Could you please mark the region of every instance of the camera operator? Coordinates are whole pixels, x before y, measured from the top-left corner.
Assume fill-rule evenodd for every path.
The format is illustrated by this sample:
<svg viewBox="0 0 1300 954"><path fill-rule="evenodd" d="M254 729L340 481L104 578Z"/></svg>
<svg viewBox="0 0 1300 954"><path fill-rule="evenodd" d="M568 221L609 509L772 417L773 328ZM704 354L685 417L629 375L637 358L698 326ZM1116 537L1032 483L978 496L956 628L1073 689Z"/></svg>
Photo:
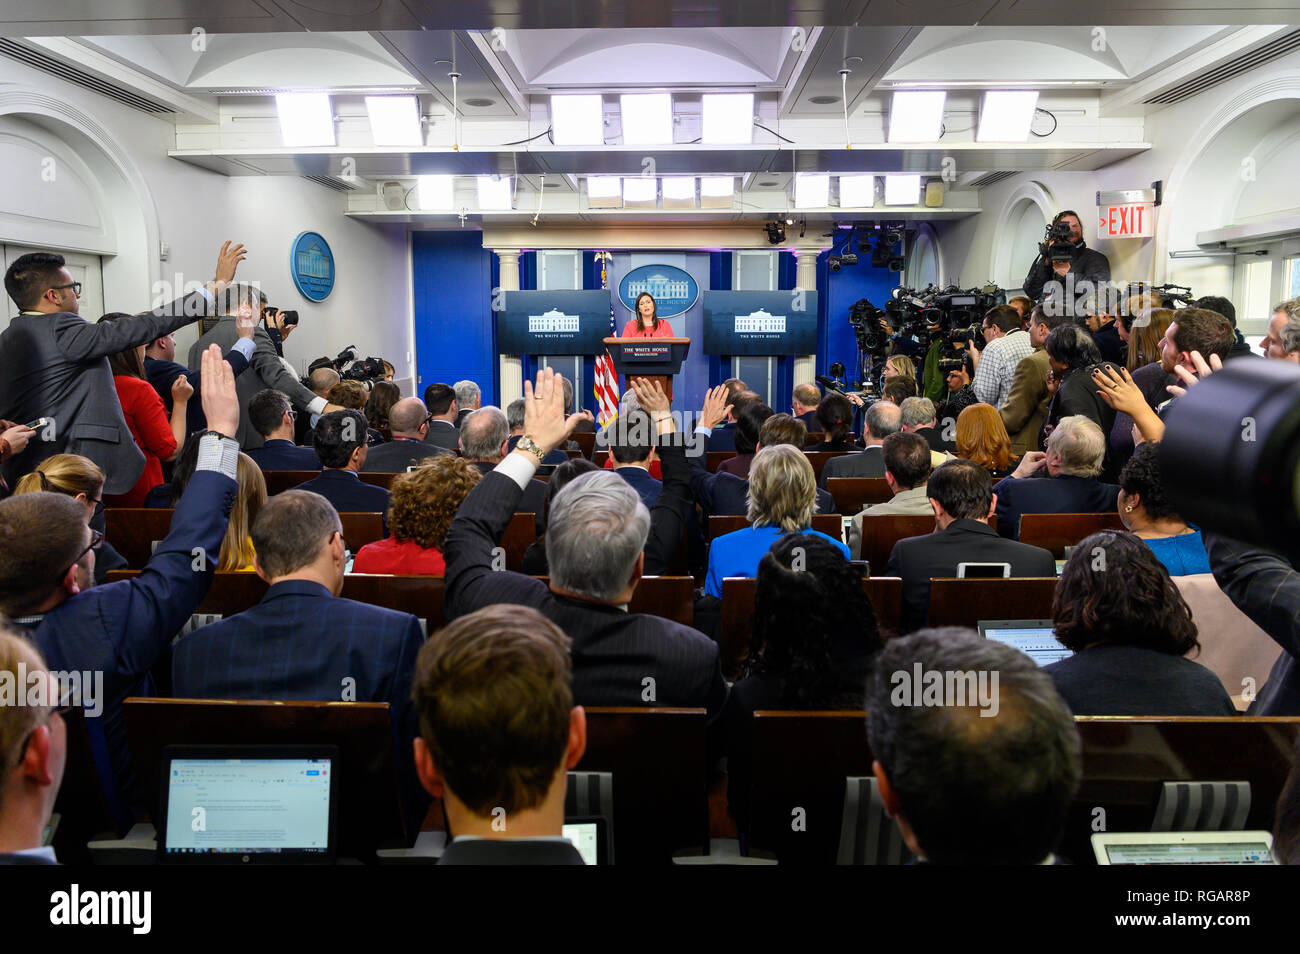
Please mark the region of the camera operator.
<svg viewBox="0 0 1300 954"><path fill-rule="evenodd" d="M956 419L965 408L981 402L971 386L971 377L968 370L970 362L966 361L965 366L948 370L945 381L948 389L947 398L937 411L941 429L951 420L955 426Z"/></svg>
<svg viewBox="0 0 1300 954"><path fill-rule="evenodd" d="M1094 284L1109 281L1111 272L1108 258L1103 254L1085 246L1080 218L1074 211L1067 210L1057 213L1047 231L1046 240L1039 245L1040 255L1033 263L1023 283L1025 294L1037 301L1043 300L1045 286L1052 281L1064 283L1068 275L1072 275L1075 285L1085 281Z"/></svg>
<svg viewBox="0 0 1300 954"><path fill-rule="evenodd" d="M971 386L978 400L998 408L1006 402L1018 364L1034 351L1028 332L1022 331L1019 311L1010 305L998 305L988 310L983 316L982 327L985 344L982 352L973 340L969 343L970 357L975 370Z"/></svg>
<svg viewBox="0 0 1300 954"><path fill-rule="evenodd" d="M283 342L298 325L298 313L294 311L285 311L266 303L263 308L261 317L263 325L278 356L284 359Z"/></svg>

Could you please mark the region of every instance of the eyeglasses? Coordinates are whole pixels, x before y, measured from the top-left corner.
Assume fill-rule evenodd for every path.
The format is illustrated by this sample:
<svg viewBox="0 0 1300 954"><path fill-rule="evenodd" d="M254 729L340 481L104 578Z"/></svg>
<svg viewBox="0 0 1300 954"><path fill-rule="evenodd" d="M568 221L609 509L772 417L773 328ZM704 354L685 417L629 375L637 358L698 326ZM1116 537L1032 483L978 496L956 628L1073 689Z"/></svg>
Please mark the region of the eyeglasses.
<svg viewBox="0 0 1300 954"><path fill-rule="evenodd" d="M82 288L82 283L78 282L74 282L68 284L56 286L52 286L52 289L57 290L72 289L74 296L78 298L81 296Z"/></svg>
<svg viewBox="0 0 1300 954"><path fill-rule="evenodd" d="M50 711L50 718L41 724L42 726L49 725L50 720L56 714L62 719L75 707L70 694L60 700L60 704ZM24 759L32 738L40 725L24 738L17 762L21 763Z"/></svg>
<svg viewBox="0 0 1300 954"><path fill-rule="evenodd" d="M92 550L99 550L105 538L104 532L91 528L91 540L88 546L79 553L72 563L70 563L68 569L77 565L86 554ZM67 570L58 576L57 582L61 581L66 574Z"/></svg>

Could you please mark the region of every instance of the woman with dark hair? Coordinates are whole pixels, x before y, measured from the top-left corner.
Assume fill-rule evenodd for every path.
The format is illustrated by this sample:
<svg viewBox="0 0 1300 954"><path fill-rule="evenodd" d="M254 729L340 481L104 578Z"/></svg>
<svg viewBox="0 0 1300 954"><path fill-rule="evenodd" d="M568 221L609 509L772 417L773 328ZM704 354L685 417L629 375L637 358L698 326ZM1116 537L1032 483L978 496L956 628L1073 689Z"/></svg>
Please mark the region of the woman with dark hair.
<svg viewBox="0 0 1300 954"><path fill-rule="evenodd" d="M666 319L659 318L657 314L657 304L653 296L646 292L641 292L636 298L634 310L634 318L627 323L621 337L673 337L672 328Z"/></svg>
<svg viewBox="0 0 1300 954"><path fill-rule="evenodd" d="M393 405L402 398L400 389L394 384L386 380L375 381L372 386L365 405L364 411L370 428L378 430L390 427L389 418L389 413Z"/></svg>
<svg viewBox="0 0 1300 954"><path fill-rule="evenodd" d="M1207 668L1184 657L1200 647L1191 610L1164 567L1144 542L1128 532L1106 531L1091 535L1075 547L1064 568L1052 602L1055 638L1075 655L1044 668L1075 715L1120 716L1228 716L1237 711L1218 677Z"/></svg>
<svg viewBox="0 0 1300 954"><path fill-rule="evenodd" d="M743 479L747 478L759 441L760 432L764 423L775 414L772 408L760 401L746 404L737 416L735 435L736 456L722 461L717 468L718 473L728 473Z"/></svg>
<svg viewBox="0 0 1300 954"><path fill-rule="evenodd" d="M823 398L817 409L817 418L823 432L823 442L806 448L807 451L844 451L857 449L853 433L853 411L851 403L844 395L832 392Z"/></svg>
<svg viewBox="0 0 1300 954"><path fill-rule="evenodd" d="M779 539L759 563L752 637L744 677L733 686L720 717L723 745L728 758L728 803L743 835L748 822L750 775L750 735L753 712L765 709L861 709L872 663L882 644L874 609L863 591L861 571L846 560L840 550L817 535L795 533Z"/></svg>
<svg viewBox="0 0 1300 954"><path fill-rule="evenodd" d="M1053 429L1062 418L1077 414L1085 416L1097 423L1105 436L1111 433L1116 411L1099 395L1093 382L1091 369L1104 363L1099 350L1086 330L1074 324L1066 324L1052 331L1046 339L1045 346L1051 371L1048 376L1048 391L1051 396L1040 434L1040 446L1044 446ZM1119 469L1103 465L1103 480L1113 483ZM1106 461L1109 466L1113 456L1108 451Z"/></svg>
<svg viewBox="0 0 1300 954"><path fill-rule="evenodd" d="M184 375L177 376L171 388L173 406L170 418L161 399L148 380L144 371L145 346L141 345L112 355L108 359L122 411L131 434L146 459L144 468L134 487L123 495L105 495L105 506L133 508L143 507L149 490L163 483L162 462L175 459L185 438L188 402L195 392ZM132 317L124 313L108 313L99 318L99 324Z"/></svg>
<svg viewBox="0 0 1300 954"><path fill-rule="evenodd" d="M1212 573L1201 532L1189 526L1175 510L1165 489L1161 476L1158 445L1147 442L1140 445L1121 473L1119 481L1118 512L1125 527L1148 546L1172 576Z"/></svg>
<svg viewBox="0 0 1300 954"><path fill-rule="evenodd" d="M579 457L557 465L549 478L542 513L537 516L537 538L525 551L522 561L522 570L525 574L537 576L549 576L549 568L545 548L545 529L551 504L560 489L577 477L600 469L592 461Z"/></svg>

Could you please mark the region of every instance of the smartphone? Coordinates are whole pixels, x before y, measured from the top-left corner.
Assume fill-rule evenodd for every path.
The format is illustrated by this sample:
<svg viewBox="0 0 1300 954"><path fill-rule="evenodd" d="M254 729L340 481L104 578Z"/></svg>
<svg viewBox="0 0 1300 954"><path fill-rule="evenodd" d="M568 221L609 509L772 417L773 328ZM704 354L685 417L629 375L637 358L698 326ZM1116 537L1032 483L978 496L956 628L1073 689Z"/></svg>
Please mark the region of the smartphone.
<svg viewBox="0 0 1300 954"><path fill-rule="evenodd" d="M39 430L51 423L50 419L43 417L24 425L26 427L33 430Z"/></svg>

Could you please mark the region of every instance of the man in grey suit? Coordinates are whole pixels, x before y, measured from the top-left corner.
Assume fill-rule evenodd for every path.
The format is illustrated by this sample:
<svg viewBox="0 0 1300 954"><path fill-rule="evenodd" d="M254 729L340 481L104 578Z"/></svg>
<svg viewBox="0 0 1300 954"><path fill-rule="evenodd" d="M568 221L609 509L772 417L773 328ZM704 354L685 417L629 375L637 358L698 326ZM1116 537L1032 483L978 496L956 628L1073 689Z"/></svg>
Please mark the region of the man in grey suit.
<svg viewBox="0 0 1300 954"><path fill-rule="evenodd" d="M244 450L261 447L265 439L251 426L247 405L258 392L272 387L286 394L299 413L318 415L343 408L331 404L305 387L279 357L265 326L259 323L254 334L255 347L248 371L236 380L241 411L237 440ZM218 344L224 353L233 346L237 337L236 319L258 321L267 302L266 295L253 285L240 284L226 288L218 300L218 314L222 316L191 348L189 358L191 366L196 366L199 356L213 343Z"/></svg>
<svg viewBox="0 0 1300 954"><path fill-rule="evenodd" d="M104 493L117 494L128 492L143 472L145 460L124 419L107 357L169 334L210 313L216 297L225 291L245 253L243 245L225 242L219 254L214 279L202 289L145 314L105 323L90 323L78 315L79 282L74 282L62 256L50 253L32 253L19 257L5 273L5 289L21 312L0 336L0 418L26 424L42 417L52 422L39 431L27 451L4 462L3 477L10 486L48 457L62 453L78 454L94 461L106 474ZM233 323L227 349L234 344L236 334Z"/></svg>

